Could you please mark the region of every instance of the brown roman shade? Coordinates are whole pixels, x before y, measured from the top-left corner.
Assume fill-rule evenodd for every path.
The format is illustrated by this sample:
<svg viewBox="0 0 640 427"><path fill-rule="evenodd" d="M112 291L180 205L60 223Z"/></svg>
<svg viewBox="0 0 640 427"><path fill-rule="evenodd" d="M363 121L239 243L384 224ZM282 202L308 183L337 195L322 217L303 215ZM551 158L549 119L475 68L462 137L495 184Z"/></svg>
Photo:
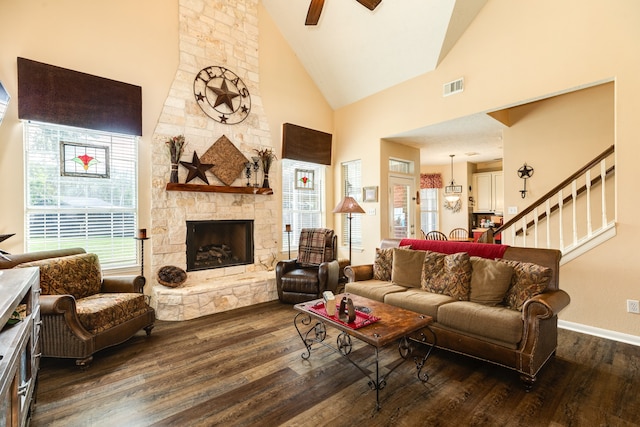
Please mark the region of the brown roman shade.
<svg viewBox="0 0 640 427"><path fill-rule="evenodd" d="M36 121L131 135L142 136L142 108L141 87L46 64L18 57L18 111L20 119Z"/></svg>
<svg viewBox="0 0 640 427"><path fill-rule="evenodd" d="M283 139L282 158L302 161L319 164L331 165L332 135L327 133L311 129L288 123L283 124Z"/></svg>

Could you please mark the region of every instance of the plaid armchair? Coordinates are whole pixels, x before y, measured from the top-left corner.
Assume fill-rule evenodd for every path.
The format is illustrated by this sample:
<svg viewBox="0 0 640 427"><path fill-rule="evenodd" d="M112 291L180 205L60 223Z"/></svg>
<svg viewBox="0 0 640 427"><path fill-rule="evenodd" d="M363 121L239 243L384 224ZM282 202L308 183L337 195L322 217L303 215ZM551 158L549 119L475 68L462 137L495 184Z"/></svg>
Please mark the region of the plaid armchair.
<svg viewBox="0 0 640 427"><path fill-rule="evenodd" d="M332 229L320 228L307 228L301 230L297 259L280 261L276 266L276 282L279 301L287 303L298 303L322 297L322 292L329 290L335 293L338 287L339 271L339 264L336 258L337 252L337 237Z"/></svg>

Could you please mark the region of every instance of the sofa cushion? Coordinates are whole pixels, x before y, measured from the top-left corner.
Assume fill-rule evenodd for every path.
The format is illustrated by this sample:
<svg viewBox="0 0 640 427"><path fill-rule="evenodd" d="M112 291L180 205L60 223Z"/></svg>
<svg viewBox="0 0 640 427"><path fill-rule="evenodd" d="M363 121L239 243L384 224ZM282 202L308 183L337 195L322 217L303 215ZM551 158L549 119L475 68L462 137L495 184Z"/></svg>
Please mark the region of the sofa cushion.
<svg viewBox="0 0 640 427"><path fill-rule="evenodd" d="M99 293L87 297L76 300L76 311L80 322L90 333L95 334L99 333L139 316L149 309L145 302L144 295L136 293Z"/></svg>
<svg viewBox="0 0 640 427"><path fill-rule="evenodd" d="M470 287L470 301L492 306L498 305L502 302L509 287L514 270L511 266L505 263L478 257L470 257L472 268Z"/></svg>
<svg viewBox="0 0 640 427"><path fill-rule="evenodd" d="M425 251L416 251L407 249L393 248L392 273L391 279L394 284L407 287L415 287L419 288L421 285L421 273L425 255Z"/></svg>
<svg viewBox="0 0 640 427"><path fill-rule="evenodd" d="M514 267L514 273L512 277L510 286L505 296L504 303L510 308L517 310L521 310L525 302L530 298L543 292L547 287L551 279L552 271L550 268L531 263L503 259L499 261Z"/></svg>
<svg viewBox="0 0 640 427"><path fill-rule="evenodd" d="M482 304L470 302L453 302L451 303L442 305L438 310L438 323L455 330L500 341L516 344L522 339L523 327L522 314L518 311L499 306L493 307Z"/></svg>
<svg viewBox="0 0 640 427"><path fill-rule="evenodd" d="M422 271L422 288L427 291L447 295L459 300L468 300L469 298L471 275L471 266L469 254L463 252L447 255L438 252L426 251Z"/></svg>
<svg viewBox="0 0 640 427"><path fill-rule="evenodd" d="M351 293L371 299L381 302L384 302L385 296L391 293L407 291L407 287L399 286L387 281L381 281L373 279L371 280L367 280L354 282L350 282L345 285L345 293Z"/></svg>
<svg viewBox="0 0 640 427"><path fill-rule="evenodd" d="M102 280L100 263L96 254L90 253L84 253L75 255L46 259L21 264L17 267L25 267L36 266L40 268L40 284L43 295L71 295L77 299L83 298L100 292Z"/></svg>
<svg viewBox="0 0 640 427"><path fill-rule="evenodd" d="M437 321L438 308L444 304L457 301L450 296L428 292L421 289L410 288L403 292L390 293L384 296L384 302L405 309L433 317L434 321Z"/></svg>
<svg viewBox="0 0 640 427"><path fill-rule="evenodd" d="M377 247L373 266L373 278L378 280L391 281L392 270L393 250L396 248L388 248L382 249ZM398 249L409 249L409 246L402 246Z"/></svg>

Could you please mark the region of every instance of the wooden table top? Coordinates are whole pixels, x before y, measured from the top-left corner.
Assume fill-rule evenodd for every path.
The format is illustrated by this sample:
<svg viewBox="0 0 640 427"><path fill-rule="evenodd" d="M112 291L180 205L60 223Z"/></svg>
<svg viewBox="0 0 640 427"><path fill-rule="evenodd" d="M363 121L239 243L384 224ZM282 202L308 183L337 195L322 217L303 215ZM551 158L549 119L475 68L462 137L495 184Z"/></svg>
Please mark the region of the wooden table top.
<svg viewBox="0 0 640 427"><path fill-rule="evenodd" d="M353 329L328 317L316 313L309 308L324 300L318 299L294 305L295 310L305 313L318 320L378 348L382 347L394 341L426 327L432 322L432 317L373 300L353 294L339 294L335 296L336 302L340 302L345 295L351 298L355 307L362 306L367 307L371 310L370 314L381 319L376 322L358 329Z"/></svg>

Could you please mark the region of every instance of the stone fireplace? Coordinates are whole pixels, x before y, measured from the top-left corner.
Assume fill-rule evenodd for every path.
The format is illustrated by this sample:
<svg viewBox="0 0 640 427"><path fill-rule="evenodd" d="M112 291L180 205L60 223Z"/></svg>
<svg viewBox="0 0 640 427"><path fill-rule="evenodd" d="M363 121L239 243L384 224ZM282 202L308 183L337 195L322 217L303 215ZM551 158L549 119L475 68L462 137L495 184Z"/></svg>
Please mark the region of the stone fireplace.
<svg viewBox="0 0 640 427"><path fill-rule="evenodd" d="M223 135L248 159L256 155L256 151L274 147L259 92L258 29L258 0L237 0L233 2L214 2L202 0L179 0L179 64L154 133L152 147L152 182L150 242L151 259L147 290L159 320L184 320L277 299L274 268L279 251L280 227L276 224L280 205L276 195L268 192L234 191L242 187L246 190L246 177L238 176L235 182L225 184L210 171L205 173L211 186L224 186L226 191L216 192L198 177L188 183L203 185L203 190L169 189L170 165L165 142L174 136L185 135L186 148L180 160L190 162L194 152L201 157ZM251 96L251 111L241 123L227 124L215 120L203 113L194 96L194 80L200 71L209 66L222 66L232 71L243 80ZM207 263L219 263L215 268L201 268L194 255L193 264L189 265L186 237L190 226L212 222L236 229L239 220L249 221L251 242L235 240L221 232L226 241L203 241L198 231L194 239L199 249L212 254L200 253L201 260L211 256ZM164 265L175 265L187 271L187 281L181 287L169 288L157 283L155 272ZM275 194L281 186L276 163L268 177ZM179 165L179 183L185 183L188 170ZM261 174L256 182L263 182Z"/></svg>
<svg viewBox="0 0 640 427"><path fill-rule="evenodd" d="M227 267L237 265L253 264L254 260L253 229L253 220L209 220L207 221L187 221L186 228L186 246L187 272Z"/></svg>

